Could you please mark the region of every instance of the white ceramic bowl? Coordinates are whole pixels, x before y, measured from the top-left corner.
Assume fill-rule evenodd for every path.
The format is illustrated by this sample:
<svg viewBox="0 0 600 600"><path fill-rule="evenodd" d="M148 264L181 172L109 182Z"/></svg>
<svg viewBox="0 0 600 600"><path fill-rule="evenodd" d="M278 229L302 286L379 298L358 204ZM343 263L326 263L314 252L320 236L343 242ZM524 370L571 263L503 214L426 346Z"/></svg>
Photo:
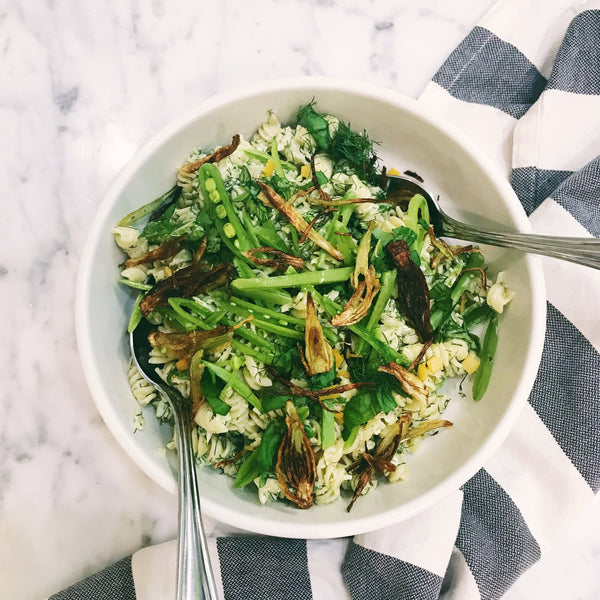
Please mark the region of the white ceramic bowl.
<svg viewBox="0 0 600 600"><path fill-rule="evenodd" d="M475 224L498 222L522 231L530 231L525 213L505 178L465 136L417 102L393 92L355 82L306 78L273 82L216 96L164 128L138 151L106 193L89 234L80 269L76 305L77 338L85 374L100 414L122 447L149 477L170 491L175 491L175 480L169 460L158 451L170 438L170 432L160 427L147 409L145 430L133 434L132 425L137 406L128 387L126 326L133 302L131 295L116 283L122 256L112 240L111 229L122 216L172 187L177 167L196 146L208 148L228 142L236 132L250 136L272 108L283 122L294 117L297 108L315 98L319 109L336 115L380 142L379 153L387 166L419 173L451 214ZM255 532L288 537L309 538L338 537L380 528L408 517L436 503L471 477L507 436L533 385L542 349L545 323L545 290L537 259L510 251L484 247L492 272L505 271L507 283L517 294L501 320L498 349L489 390L480 403L456 394L444 416L453 421L455 426L428 440L408 460L411 476L405 483L383 484L357 502L350 513L345 512L347 502L341 501L303 511L283 503L259 504L255 491L232 488L233 479L204 468L199 474L204 513L224 522Z"/></svg>

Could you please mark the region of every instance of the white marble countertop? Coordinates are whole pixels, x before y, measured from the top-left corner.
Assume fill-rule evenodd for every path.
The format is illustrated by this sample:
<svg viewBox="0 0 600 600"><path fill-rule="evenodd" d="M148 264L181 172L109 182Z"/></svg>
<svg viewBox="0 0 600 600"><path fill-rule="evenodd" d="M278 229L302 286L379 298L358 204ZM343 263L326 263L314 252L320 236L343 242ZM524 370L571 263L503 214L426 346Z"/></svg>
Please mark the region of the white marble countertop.
<svg viewBox="0 0 600 600"><path fill-rule="evenodd" d="M176 499L147 478L124 453L100 418L84 380L75 342L73 316L75 278L86 235L106 187L136 149L162 125L215 93L249 83L287 76L322 75L363 80L417 96L448 54L492 4L492 0L311 0L274 0L205 2L152 0L81 2L62 0L6 0L0 8L1 56L0 82L1 178L4 192L0 262L1 300L7 336L0 349L4 371L0 408L0 598L31 600L49 595L148 544L173 538L176 530ZM527 573L506 597L510 600L533 598L591 599L600 597L600 503L596 502L562 546Z"/></svg>

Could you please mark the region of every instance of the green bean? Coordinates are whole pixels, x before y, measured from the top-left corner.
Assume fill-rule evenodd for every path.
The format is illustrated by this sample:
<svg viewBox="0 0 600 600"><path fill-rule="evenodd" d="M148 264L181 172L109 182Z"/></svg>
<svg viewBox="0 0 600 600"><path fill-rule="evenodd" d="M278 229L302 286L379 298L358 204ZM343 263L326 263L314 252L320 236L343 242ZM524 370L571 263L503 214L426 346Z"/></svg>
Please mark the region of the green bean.
<svg viewBox="0 0 600 600"><path fill-rule="evenodd" d="M140 282L136 282L125 278L120 278L117 282L135 289L146 291L149 291L153 287L152 285Z"/></svg>
<svg viewBox="0 0 600 600"><path fill-rule="evenodd" d="M272 160L272 156L270 154L253 149L244 149L245 154L252 158L259 160L264 163L268 162L268 160ZM279 160L284 170L297 171L297 167L293 164L286 161Z"/></svg>
<svg viewBox="0 0 600 600"><path fill-rule="evenodd" d="M388 301L394 290L397 274L397 270L391 270L383 273L381 277L381 288L379 292L375 303L370 314L365 328L366 332L373 332L377 325ZM357 353L361 353L364 348L365 340L360 339L357 345Z"/></svg>
<svg viewBox="0 0 600 600"><path fill-rule="evenodd" d="M253 357L264 363L273 365L277 362L275 356L269 353L265 353L239 341L234 339L232 342L232 346L236 351L240 352L244 355L248 355Z"/></svg>
<svg viewBox="0 0 600 600"><path fill-rule="evenodd" d="M232 281L232 287L236 290L247 290L297 287L305 285L313 285L342 282L348 280L354 270L352 266L318 271L307 271L287 275L267 277L259 277L252 279L236 279Z"/></svg>
<svg viewBox="0 0 600 600"><path fill-rule="evenodd" d="M237 305L245 309L249 312L263 315L279 321L283 324L290 324L299 325L303 327L305 326L305 320L288 315L284 313L281 313L271 309L259 306L249 301L232 296L228 303L222 303L223 306L229 306L233 304Z"/></svg>
<svg viewBox="0 0 600 600"><path fill-rule="evenodd" d="M117 226L129 226L152 213L163 203L172 199L174 195L178 191L178 187L176 184L164 194L153 201L131 212L121 219L117 224Z"/></svg>
<svg viewBox="0 0 600 600"><path fill-rule="evenodd" d="M284 290L278 289L261 290L261 289L250 288L248 289L236 289L236 294L251 298L254 300L261 301L270 305L282 305L290 303L292 299L291 295Z"/></svg>
<svg viewBox="0 0 600 600"><path fill-rule="evenodd" d="M429 224L429 211L426 199L421 194L417 194L412 197L408 205L405 221L407 227L411 229L418 234L419 211L421 213L421 217Z"/></svg>
<svg viewBox="0 0 600 600"><path fill-rule="evenodd" d="M212 372L218 377L228 384L251 404L262 412L262 406L260 400L247 385L238 378L236 373L230 372L218 365L202 359L202 363Z"/></svg>
<svg viewBox="0 0 600 600"><path fill-rule="evenodd" d="M201 191L208 191L208 195L212 200L214 194L218 194L220 201L225 209L228 222L223 224L223 231L226 236L231 239L235 237L239 240L240 249L244 251L252 248L252 243L246 230L240 221L229 195L226 190L219 170L213 163L206 163L198 169L198 180L200 185ZM207 190L206 183L214 180L215 189L211 191ZM212 187L212 182L208 185Z"/></svg>
<svg viewBox="0 0 600 600"><path fill-rule="evenodd" d="M474 400L480 400L486 392L490 380L492 367L498 341L498 314L494 311L490 318L485 335L481 350L480 358L481 362L479 367L476 372L473 384L473 396Z"/></svg>
<svg viewBox="0 0 600 600"><path fill-rule="evenodd" d="M460 275L452 288L450 295L450 303L442 308L435 308L435 304L430 320L432 329L437 330L440 325L449 317L452 311L459 301L462 295L468 288L474 278L478 276L478 271L467 271ZM479 253L472 253L463 270L480 268L484 261L483 256Z"/></svg>
<svg viewBox="0 0 600 600"><path fill-rule="evenodd" d="M144 296L143 294L139 294L134 305L130 318L128 325L128 330L127 328L128 333L132 333L138 325L142 318L142 314L140 308L140 304Z"/></svg>

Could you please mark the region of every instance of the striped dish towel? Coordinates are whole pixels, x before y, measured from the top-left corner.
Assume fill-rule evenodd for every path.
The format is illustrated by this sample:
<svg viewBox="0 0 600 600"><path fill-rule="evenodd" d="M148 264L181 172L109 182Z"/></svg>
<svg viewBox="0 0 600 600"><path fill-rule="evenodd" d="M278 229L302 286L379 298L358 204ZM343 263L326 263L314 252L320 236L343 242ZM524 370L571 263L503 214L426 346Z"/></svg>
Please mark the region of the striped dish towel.
<svg viewBox="0 0 600 600"><path fill-rule="evenodd" d="M522 573L542 557L572 519L587 507L600 485L600 430L597 416L600 411L600 327L596 305L600 297L600 272L551 259L543 259L548 294L546 339L540 370L528 403L510 436L493 459L459 490L438 505L396 526L346 539L304 541L262 537L223 530L222 526L209 521L210 548L219 590L226 600L314 599L489 600L501 597ZM498 2L449 57L422 94L421 100L470 134L506 172L537 233L576 236L600 236L600 4L555 0L505 0ZM56 595L50 600L161 600L174 597L176 542L147 548Z"/></svg>

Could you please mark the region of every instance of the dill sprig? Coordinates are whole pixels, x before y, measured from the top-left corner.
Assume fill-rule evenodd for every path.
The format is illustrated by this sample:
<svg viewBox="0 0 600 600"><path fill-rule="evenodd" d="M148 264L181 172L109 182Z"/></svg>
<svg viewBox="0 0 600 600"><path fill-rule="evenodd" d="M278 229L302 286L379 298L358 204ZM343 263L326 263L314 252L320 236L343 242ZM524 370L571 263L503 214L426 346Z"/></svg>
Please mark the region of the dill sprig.
<svg viewBox="0 0 600 600"><path fill-rule="evenodd" d="M346 123L340 122L338 127L331 141L330 148L330 155L337 161L342 161L348 164L356 173L361 179L365 179L372 182L376 175L376 170L375 166L378 160L374 148L375 143L369 137L366 131L360 132L355 131Z"/></svg>

